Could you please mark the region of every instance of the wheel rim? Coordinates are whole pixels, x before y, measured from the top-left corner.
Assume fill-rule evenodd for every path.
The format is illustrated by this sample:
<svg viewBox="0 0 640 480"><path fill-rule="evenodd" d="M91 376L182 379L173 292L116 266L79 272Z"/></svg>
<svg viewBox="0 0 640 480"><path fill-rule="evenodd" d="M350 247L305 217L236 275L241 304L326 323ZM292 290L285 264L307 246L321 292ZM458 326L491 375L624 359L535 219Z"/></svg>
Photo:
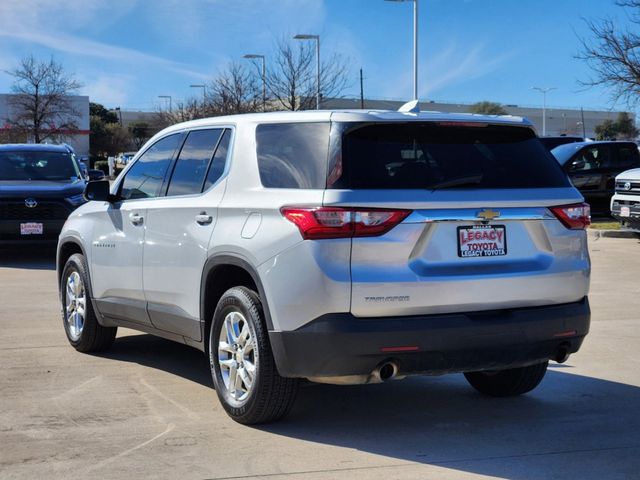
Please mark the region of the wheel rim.
<svg viewBox="0 0 640 480"><path fill-rule="evenodd" d="M257 358L258 354L254 344L254 339L248 322L240 312L234 311L227 314L221 327L218 346L218 361L223 382L231 398L239 402L244 401L250 394L255 383Z"/></svg>
<svg viewBox="0 0 640 480"><path fill-rule="evenodd" d="M65 316L68 328L69 335L73 341L77 341L81 337L85 322L86 302L86 294L82 279L78 272L73 271L67 278L66 287Z"/></svg>

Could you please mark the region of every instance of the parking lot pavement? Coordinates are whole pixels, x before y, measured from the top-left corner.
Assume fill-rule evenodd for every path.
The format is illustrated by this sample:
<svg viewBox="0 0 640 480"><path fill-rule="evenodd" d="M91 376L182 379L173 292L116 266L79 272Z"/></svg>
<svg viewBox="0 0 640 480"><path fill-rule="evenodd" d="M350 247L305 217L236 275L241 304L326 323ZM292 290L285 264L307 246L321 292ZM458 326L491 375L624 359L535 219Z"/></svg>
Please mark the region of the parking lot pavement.
<svg viewBox="0 0 640 480"><path fill-rule="evenodd" d="M616 479L638 478L640 470L640 352L640 241L636 239L601 238L591 241L593 268L591 303L593 312L591 332L581 351L562 365L553 364L541 386L529 395L512 399L491 399L480 396L468 386L461 375L415 378L380 385L347 387L305 385L292 414L280 424L246 428L227 419L214 394L205 357L194 349L128 330L121 330L112 351L97 356L77 353L66 342L60 319L53 259L40 255L0 252L0 478L157 478L204 479L269 477L274 479L507 478L524 480L545 478Z"/></svg>

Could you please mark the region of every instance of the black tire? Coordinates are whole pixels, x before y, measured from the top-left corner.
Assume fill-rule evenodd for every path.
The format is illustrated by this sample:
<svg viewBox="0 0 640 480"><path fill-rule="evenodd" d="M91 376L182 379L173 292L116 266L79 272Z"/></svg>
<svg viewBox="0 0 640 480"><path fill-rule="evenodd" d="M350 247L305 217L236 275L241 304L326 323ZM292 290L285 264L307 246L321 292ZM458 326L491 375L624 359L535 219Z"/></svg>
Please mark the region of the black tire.
<svg viewBox="0 0 640 480"><path fill-rule="evenodd" d="M544 377L548 366L548 361L529 366L498 371L476 372L470 372L464 373L467 380L475 389L484 394L496 397L504 397L521 395L530 391L537 387Z"/></svg>
<svg viewBox="0 0 640 480"><path fill-rule="evenodd" d="M61 280L62 319L65 331L69 343L77 350L81 352L97 352L106 350L112 345L115 339L117 331L117 327L104 327L99 324L91 301L91 288L87 271L86 263L83 255L79 254L74 254L67 261L64 267ZM76 273L78 274L81 280L85 299L84 320L81 332L77 335L72 334L69 319L69 314L66 307L68 294L67 289L67 283L70 276Z"/></svg>
<svg viewBox="0 0 640 480"><path fill-rule="evenodd" d="M278 373L272 353L259 296L253 291L245 287L234 287L224 293L217 304L209 334L209 358L214 385L223 408L233 420L245 425L273 422L285 416L293 406L299 385L299 379L281 377ZM246 398L236 399L226 386L219 360L218 346L222 328L226 317L235 311L241 314L250 332L253 351L252 363L255 367L252 387L246 390Z"/></svg>

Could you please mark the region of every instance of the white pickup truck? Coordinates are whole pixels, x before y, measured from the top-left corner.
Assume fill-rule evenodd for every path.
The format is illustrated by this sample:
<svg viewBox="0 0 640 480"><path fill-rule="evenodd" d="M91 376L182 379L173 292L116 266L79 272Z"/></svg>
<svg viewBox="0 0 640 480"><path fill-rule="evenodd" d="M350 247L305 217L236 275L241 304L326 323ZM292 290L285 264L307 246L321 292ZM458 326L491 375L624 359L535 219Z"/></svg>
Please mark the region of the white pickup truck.
<svg viewBox="0 0 640 480"><path fill-rule="evenodd" d="M640 231L640 168L625 171L616 176L615 181L615 193L611 200L611 210L612 216L621 222L623 226L635 230Z"/></svg>

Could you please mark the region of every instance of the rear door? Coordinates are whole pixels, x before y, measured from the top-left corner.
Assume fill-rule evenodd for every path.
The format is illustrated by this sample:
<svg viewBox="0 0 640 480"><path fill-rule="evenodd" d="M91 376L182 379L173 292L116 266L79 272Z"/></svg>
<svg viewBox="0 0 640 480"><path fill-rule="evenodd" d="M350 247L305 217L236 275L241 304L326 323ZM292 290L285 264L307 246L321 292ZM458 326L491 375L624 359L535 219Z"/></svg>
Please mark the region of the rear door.
<svg viewBox="0 0 640 480"><path fill-rule="evenodd" d="M218 206L224 194L225 184L223 177L232 134L231 128L212 128L191 131L186 138L174 166L165 196L156 200L147 210L143 268L144 289L151 321L156 328L191 338L197 341L201 340L200 317L200 288L202 271L210 238L216 224Z"/></svg>
<svg viewBox="0 0 640 480"><path fill-rule="evenodd" d="M482 124L414 123L344 125L340 155L330 162L330 172L338 172L325 194L324 205L412 210L405 220L382 236L353 238L351 263L352 289L351 311L354 315L365 317L460 312L573 302L582 299L587 292L589 264L585 231L570 230L561 223L548 207L579 203L583 198L570 184L557 163L528 128Z"/></svg>

